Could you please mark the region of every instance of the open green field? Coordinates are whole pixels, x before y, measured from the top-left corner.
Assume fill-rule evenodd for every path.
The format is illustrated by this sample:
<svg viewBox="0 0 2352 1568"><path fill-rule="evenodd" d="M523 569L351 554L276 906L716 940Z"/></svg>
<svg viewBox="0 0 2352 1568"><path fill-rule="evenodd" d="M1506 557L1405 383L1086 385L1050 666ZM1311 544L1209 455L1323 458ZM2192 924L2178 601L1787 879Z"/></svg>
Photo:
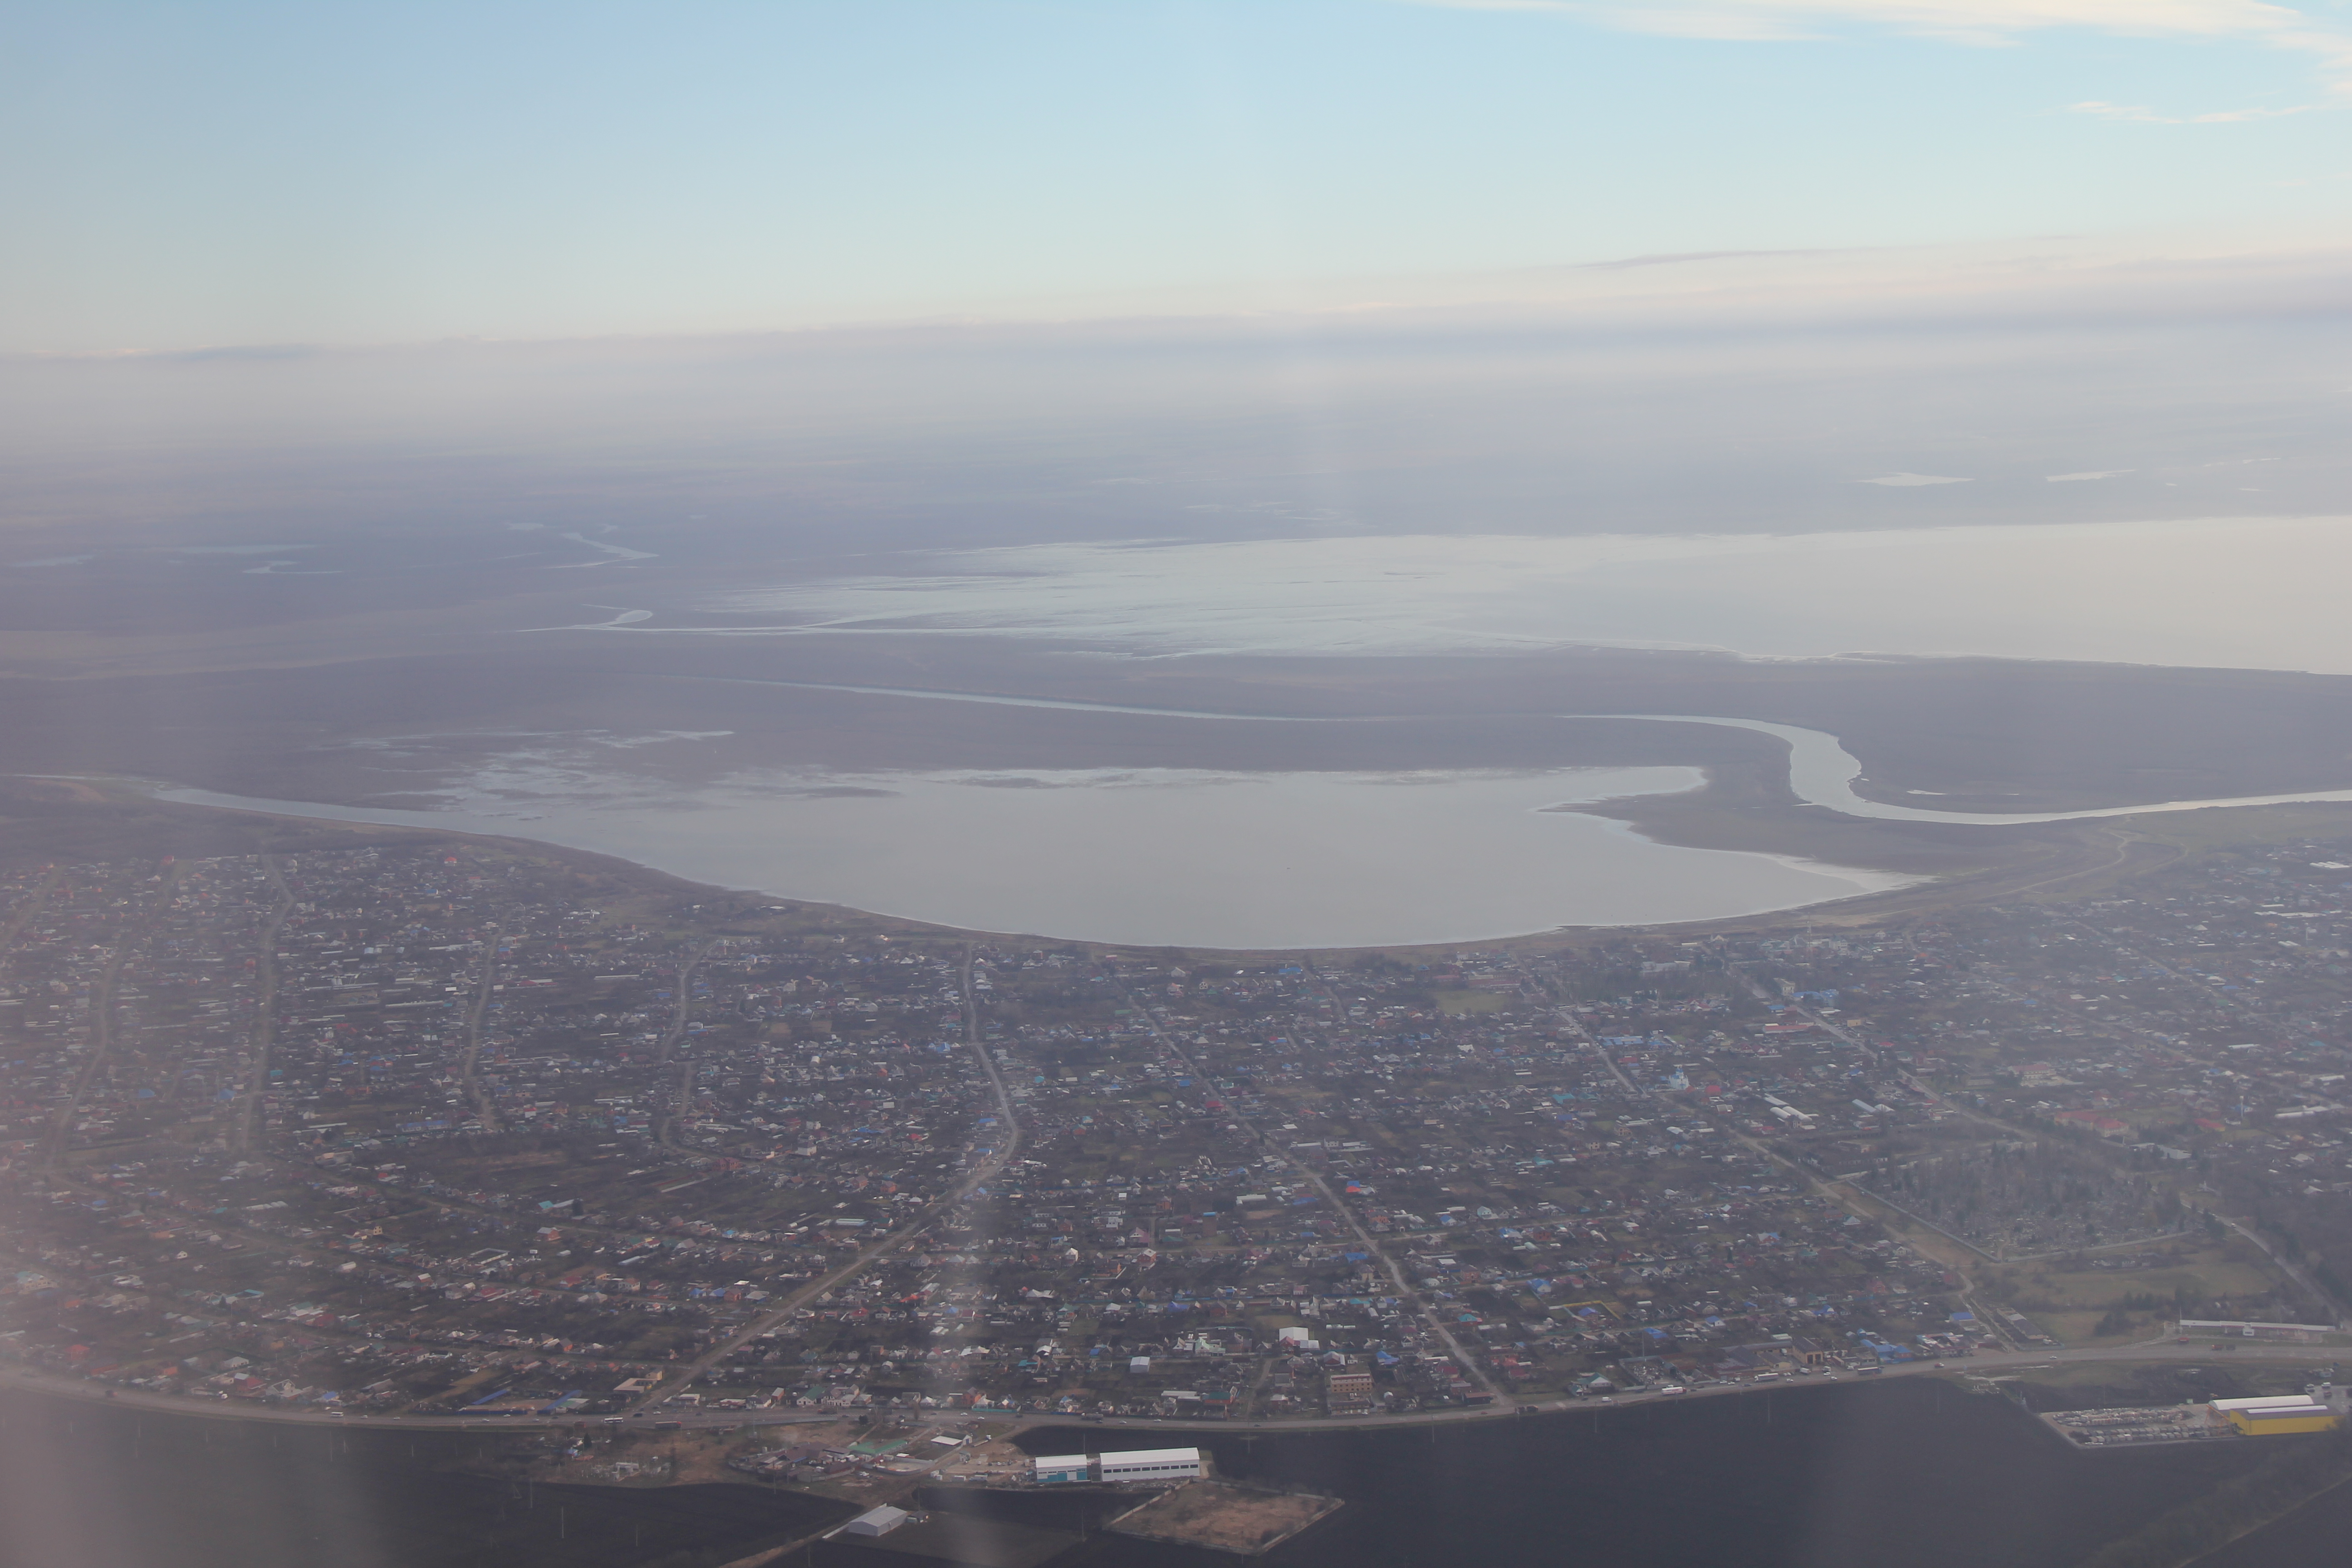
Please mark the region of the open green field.
<svg viewBox="0 0 2352 1568"><path fill-rule="evenodd" d="M2097 1348L2142 1342L2168 1331L2174 1320L2172 1303L2178 1295L2200 1301L2266 1293L2278 1284L2265 1258L2251 1245L2234 1237L2222 1242L2189 1245L2178 1238L2095 1255L2096 1259L2116 1262L2162 1259L2155 1268L2093 1268L2094 1257L2007 1264L1979 1264L1972 1270L1988 1297L2020 1311L2069 1348ZM2110 1311L2120 1310L2126 1323L2102 1335L2095 1331ZM2158 1302L2154 1309L2126 1304L2127 1298Z"/></svg>
<svg viewBox="0 0 2352 1568"><path fill-rule="evenodd" d="M1436 1002L1441 1012L1449 1016L1475 1015L1499 1011L1508 1005L1508 999L1491 992L1462 991L1444 991L1436 994Z"/></svg>

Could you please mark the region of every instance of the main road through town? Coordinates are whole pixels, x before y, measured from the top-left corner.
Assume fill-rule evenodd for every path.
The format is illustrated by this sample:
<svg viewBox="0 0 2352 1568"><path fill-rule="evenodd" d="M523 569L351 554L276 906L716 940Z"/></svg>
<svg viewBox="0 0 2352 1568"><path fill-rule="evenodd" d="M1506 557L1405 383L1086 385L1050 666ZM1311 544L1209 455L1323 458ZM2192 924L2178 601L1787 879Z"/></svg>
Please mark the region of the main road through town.
<svg viewBox="0 0 2352 1568"><path fill-rule="evenodd" d="M629 1415L642 1417L648 1408L686 1389L737 1350L789 1321L794 1312L824 1298L883 1258L900 1251L925 1235L944 1213L1001 1172L1018 1152L1022 1131L1011 1092L982 1035L973 983L973 952L967 947L960 971L964 1042L987 1078L997 1109L1000 1136L956 1184L896 1229L863 1247L850 1260L808 1282L669 1375L631 1405ZM682 1031L688 975L680 973L680 1023L676 1026ZM688 1102L682 1089L680 1109Z"/></svg>

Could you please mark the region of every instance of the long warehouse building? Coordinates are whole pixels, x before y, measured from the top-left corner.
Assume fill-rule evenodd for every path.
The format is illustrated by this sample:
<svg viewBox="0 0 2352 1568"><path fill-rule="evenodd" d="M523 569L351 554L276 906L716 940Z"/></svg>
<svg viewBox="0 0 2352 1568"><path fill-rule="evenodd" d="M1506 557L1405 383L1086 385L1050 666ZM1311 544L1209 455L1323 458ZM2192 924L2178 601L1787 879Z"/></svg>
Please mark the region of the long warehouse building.
<svg viewBox="0 0 2352 1568"><path fill-rule="evenodd" d="M1197 1447L1181 1447L1101 1454L1099 1460L1100 1477L1105 1481L1170 1480L1198 1478L1203 1474L1201 1450Z"/></svg>
<svg viewBox="0 0 2352 1568"><path fill-rule="evenodd" d="M1205 1473L1202 1452L1197 1447L1087 1455L1042 1456L1033 1459L1033 1479L1038 1483L1054 1484L1097 1480L1105 1482L1179 1480L1200 1478Z"/></svg>

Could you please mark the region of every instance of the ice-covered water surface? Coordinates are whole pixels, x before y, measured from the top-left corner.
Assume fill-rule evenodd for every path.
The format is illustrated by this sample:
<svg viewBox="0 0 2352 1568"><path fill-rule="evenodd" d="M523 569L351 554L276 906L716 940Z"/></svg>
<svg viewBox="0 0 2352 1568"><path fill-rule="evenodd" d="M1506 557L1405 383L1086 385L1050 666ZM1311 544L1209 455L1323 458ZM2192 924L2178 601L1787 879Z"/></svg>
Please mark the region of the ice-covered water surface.
<svg viewBox="0 0 2352 1568"><path fill-rule="evenodd" d="M534 796L528 775L508 769L493 799L475 794L438 811L364 811L173 790L170 800L449 829L514 834L618 856L695 879L977 929L1129 942L1248 948L1357 946L1478 940L1573 925L1650 924L1720 918L1809 904L1903 885L1911 879L1762 854L1685 848L1652 843L1603 818L1545 806L1694 788L1700 774L1686 767L1391 773L1147 771L743 774L661 800L552 788Z"/></svg>
<svg viewBox="0 0 2352 1568"><path fill-rule="evenodd" d="M689 625L667 616L606 629L633 636L740 637L934 632L1082 642L1146 653L1406 653L1605 645L1720 648L1767 658L1847 654L1961 655L2352 672L2332 587L2352 566L2352 521L2338 517L2242 516L2169 521L1906 529L1775 535L1353 536L1213 542L1070 543L908 556L892 572L730 589L705 599L715 623Z"/></svg>
<svg viewBox="0 0 2352 1568"><path fill-rule="evenodd" d="M1552 715L1557 720L1620 720L1742 729L1776 737L1789 746L1789 784L1801 801L1851 816L1885 820L1999 826L2223 807L2352 801L2352 790L2324 790L2260 795L2157 802L2053 812L2007 814L1950 811L1874 801L1861 796L1851 787L1862 776L1863 765L1836 735L1818 730L1748 719L1698 715L1594 713ZM919 700L1054 709L1242 723L1350 724L1386 721L1349 717L1216 712L966 692L765 679L748 683Z"/></svg>
<svg viewBox="0 0 2352 1568"><path fill-rule="evenodd" d="M694 879L970 928L1127 942L1244 948L1339 947L1472 941L1570 926L1669 924L1794 908L1906 885L1916 879L1778 856L1658 845L1604 817L1546 807L1689 790L1702 776L1687 767L1383 773L1043 770L1014 772L744 772L688 787L632 772L619 755L646 745L698 735L611 736L537 737L477 766L431 810L370 810L174 790L165 799L332 818L528 837L626 858ZM1652 722L1718 725L1766 732L1790 744L1791 788L1803 800L1849 815L1891 820L1996 826L2279 801L2352 799L2352 791L1994 815L1876 803L1852 791L1862 764L1830 733L1758 721L1693 715L1604 715ZM1091 709L1082 701L830 686L885 699ZM1100 705L1118 714L1158 713L1178 722L1284 722L1269 715L1232 716Z"/></svg>

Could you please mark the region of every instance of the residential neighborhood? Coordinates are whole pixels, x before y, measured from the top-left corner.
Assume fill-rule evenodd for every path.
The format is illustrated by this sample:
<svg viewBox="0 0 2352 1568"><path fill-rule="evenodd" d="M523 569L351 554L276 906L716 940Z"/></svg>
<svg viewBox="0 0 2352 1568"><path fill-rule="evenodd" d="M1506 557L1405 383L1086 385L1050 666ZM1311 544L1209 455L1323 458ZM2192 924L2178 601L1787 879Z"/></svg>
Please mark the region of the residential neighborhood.
<svg viewBox="0 0 2352 1568"><path fill-rule="evenodd" d="M1246 954L1140 951L941 931L838 910L646 884L518 847L403 836L344 849L26 869L0 885L0 1111L8 1255L0 1261L0 1360L143 1392L371 1413L503 1417L718 1410L1317 1419L1867 1372L1903 1360L2145 1341L2188 1321L2334 1325L2345 1297L2346 1074L2352 1071L2352 845L2309 841L2206 858L2095 900L1955 910L1889 929L1575 932L1470 950Z"/></svg>

